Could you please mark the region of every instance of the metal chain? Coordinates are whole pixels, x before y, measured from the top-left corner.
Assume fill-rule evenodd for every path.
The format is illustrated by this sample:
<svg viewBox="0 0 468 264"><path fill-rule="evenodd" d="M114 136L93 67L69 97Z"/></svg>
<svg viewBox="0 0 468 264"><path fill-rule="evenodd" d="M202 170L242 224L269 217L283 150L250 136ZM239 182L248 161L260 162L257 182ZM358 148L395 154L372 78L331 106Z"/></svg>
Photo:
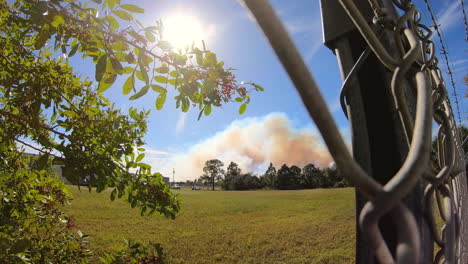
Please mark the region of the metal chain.
<svg viewBox="0 0 468 264"><path fill-rule="evenodd" d="M432 32L427 26L421 24L421 15L416 11L416 7L409 1L393 1L395 5L404 12L392 29L397 47L402 59L400 63L393 71L392 90L396 104L402 119L408 136L416 132L417 128L412 126L412 119L407 108L402 89L403 76L407 73L410 67L415 68L420 71L415 75L422 73L429 78L432 91L434 118L439 125L438 139L439 143L438 154L439 160L438 169L434 168L429 173L425 172L424 177L428 182L424 197L427 209L426 216L436 243L440 247L433 262L460 263L468 258L468 241L467 220L462 215L468 216L468 206L462 204L468 200L466 175L461 173L464 169L463 157L451 106L448 100L445 85L442 79L442 75L437 65L437 59L434 54L434 44L430 39ZM344 6L370 46L374 44L364 35L370 33L363 33L365 26L358 23L363 19L353 18L353 6L351 1L341 0ZM368 211L361 211L361 227L365 233L365 218L379 210L385 203L381 201L380 205L372 201L368 203ZM436 195L439 213L444 222L441 237L437 228L433 207L434 199ZM393 259L391 255L385 256L376 250L376 255L382 263ZM417 54L414 41L415 36L420 43L422 51ZM384 8L377 12L373 10L375 14L384 14ZM369 229L370 232L377 232L377 227L373 230ZM381 62L392 70L385 61ZM409 47L404 47L405 42L409 43ZM418 102L416 115L418 114L419 102ZM376 8L374 3L371 7ZM354 12L355 17L358 12Z"/></svg>
<svg viewBox="0 0 468 264"><path fill-rule="evenodd" d="M394 37L399 55L397 59L389 54L380 40L351 0L340 0L340 2L368 44L369 48L386 67L393 72L391 86L394 100L404 125L410 146L408 154L402 166L389 182L382 185L369 176L353 159L342 138L321 94L317 85L281 21L267 0L243 0L245 4L252 13L293 82L307 109L322 135L339 169L350 182L369 200L360 213L360 227L376 257L382 263L419 263L420 249L421 244L418 227L414 217L402 200L413 188L417 182L426 179L427 187L425 195L426 203L432 206L434 194L439 204L438 208L445 223L441 237L436 237L436 241L441 247L435 260L445 259L446 263L454 263L453 258L468 259L467 243L468 199L466 176L459 171L464 168L456 127L446 91L434 53L435 48L430 39L431 32L429 28L420 24L421 17L410 0L393 1L395 5L405 13L395 21L388 20L385 9L380 7L378 1L371 1L377 23L381 23ZM395 259L383 238L378 225L380 218L389 213L397 232L397 244ZM417 95L416 112L414 117L410 114L406 100L403 94L403 81L412 73ZM432 117L440 126L439 131L438 166L430 168ZM429 211L427 217L429 222L435 223L434 211ZM431 224L432 230L436 231L436 224ZM365 59L365 52L361 61ZM348 77L352 78L351 72Z"/></svg>

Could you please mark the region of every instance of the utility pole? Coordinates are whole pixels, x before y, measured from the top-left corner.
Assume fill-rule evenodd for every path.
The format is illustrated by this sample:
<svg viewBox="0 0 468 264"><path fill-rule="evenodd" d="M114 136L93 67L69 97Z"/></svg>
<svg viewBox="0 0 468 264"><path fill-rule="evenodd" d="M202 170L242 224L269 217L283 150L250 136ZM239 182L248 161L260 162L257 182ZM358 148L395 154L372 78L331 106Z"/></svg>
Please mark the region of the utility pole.
<svg viewBox="0 0 468 264"><path fill-rule="evenodd" d="M175 183L175 168L173 168L173 186Z"/></svg>
<svg viewBox="0 0 468 264"><path fill-rule="evenodd" d="M386 184L401 167L409 151L407 139L395 105L393 101L390 83L393 74L383 66L371 50L365 52L368 45L341 5L338 0L321 0L321 8L324 39L325 45L337 56L342 78L344 82L360 57L365 60L359 68L354 70L354 77L349 77L347 88L344 92L346 103L345 111L349 120L352 138L353 156L357 163L372 177L381 184ZM420 182L403 201L413 214L419 227L422 252L419 264L432 263L433 249L433 241L424 214L425 209L424 200L424 183ZM358 224L361 211L368 200L356 190L356 264L370 263L378 263ZM396 252L397 238L396 228L389 215L385 215L379 222L379 227L386 243L394 257ZM354 4L358 7L368 24L372 24L374 14L368 2L355 0ZM396 56L396 47L392 37L392 32L384 31L380 35L380 39L391 55ZM411 114L415 113L415 95L411 85L408 81L405 86L407 99ZM391 0L382 0L390 16L398 17Z"/></svg>

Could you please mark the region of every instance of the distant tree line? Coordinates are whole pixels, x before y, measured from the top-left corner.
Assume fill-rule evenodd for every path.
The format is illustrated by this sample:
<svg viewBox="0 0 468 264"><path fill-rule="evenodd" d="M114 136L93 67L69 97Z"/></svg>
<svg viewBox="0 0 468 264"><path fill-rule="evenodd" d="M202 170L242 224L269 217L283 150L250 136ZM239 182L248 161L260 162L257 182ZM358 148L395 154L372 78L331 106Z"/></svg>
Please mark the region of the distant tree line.
<svg viewBox="0 0 468 264"><path fill-rule="evenodd" d="M219 159L207 160L203 169L204 174L194 181L214 190L215 186L219 186L226 190L252 190L265 188L285 190L302 189L327 188L337 188L349 186L348 182L344 179L335 166L323 169L318 168L312 163L305 166L301 169L300 167L293 165L289 167L285 163L278 171L271 163L263 175L259 176L253 174L249 172L243 173L236 162L231 162L228 166L225 172L223 168L224 164Z"/></svg>

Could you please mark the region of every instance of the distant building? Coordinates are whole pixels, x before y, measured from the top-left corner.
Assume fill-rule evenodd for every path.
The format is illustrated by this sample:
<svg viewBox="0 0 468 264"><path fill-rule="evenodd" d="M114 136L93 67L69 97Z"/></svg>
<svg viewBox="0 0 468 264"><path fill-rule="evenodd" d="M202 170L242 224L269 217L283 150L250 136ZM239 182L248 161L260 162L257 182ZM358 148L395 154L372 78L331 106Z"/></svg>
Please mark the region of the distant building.
<svg viewBox="0 0 468 264"><path fill-rule="evenodd" d="M163 179L165 183L170 184L170 177L164 177L163 175Z"/></svg>
<svg viewBox="0 0 468 264"><path fill-rule="evenodd" d="M62 170L63 166L61 165L53 165L53 169L55 173L56 172L59 178L59 180L63 181L64 183L68 185L72 185L64 176L63 178ZM40 157L39 156L38 154L27 153L23 153L23 157L34 158Z"/></svg>

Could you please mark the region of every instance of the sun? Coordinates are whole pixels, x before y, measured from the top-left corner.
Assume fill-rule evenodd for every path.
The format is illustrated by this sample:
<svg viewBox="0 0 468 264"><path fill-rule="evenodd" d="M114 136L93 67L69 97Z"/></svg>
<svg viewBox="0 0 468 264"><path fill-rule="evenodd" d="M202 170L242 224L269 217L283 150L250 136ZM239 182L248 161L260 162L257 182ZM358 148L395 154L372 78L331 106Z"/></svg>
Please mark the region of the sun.
<svg viewBox="0 0 468 264"><path fill-rule="evenodd" d="M203 29L202 25L199 20L192 16L185 14L180 13L170 16L163 20L164 29L163 34L163 39L170 42L174 48L183 49L187 46L191 46L194 41L197 44L203 40L205 40L206 35Z"/></svg>

